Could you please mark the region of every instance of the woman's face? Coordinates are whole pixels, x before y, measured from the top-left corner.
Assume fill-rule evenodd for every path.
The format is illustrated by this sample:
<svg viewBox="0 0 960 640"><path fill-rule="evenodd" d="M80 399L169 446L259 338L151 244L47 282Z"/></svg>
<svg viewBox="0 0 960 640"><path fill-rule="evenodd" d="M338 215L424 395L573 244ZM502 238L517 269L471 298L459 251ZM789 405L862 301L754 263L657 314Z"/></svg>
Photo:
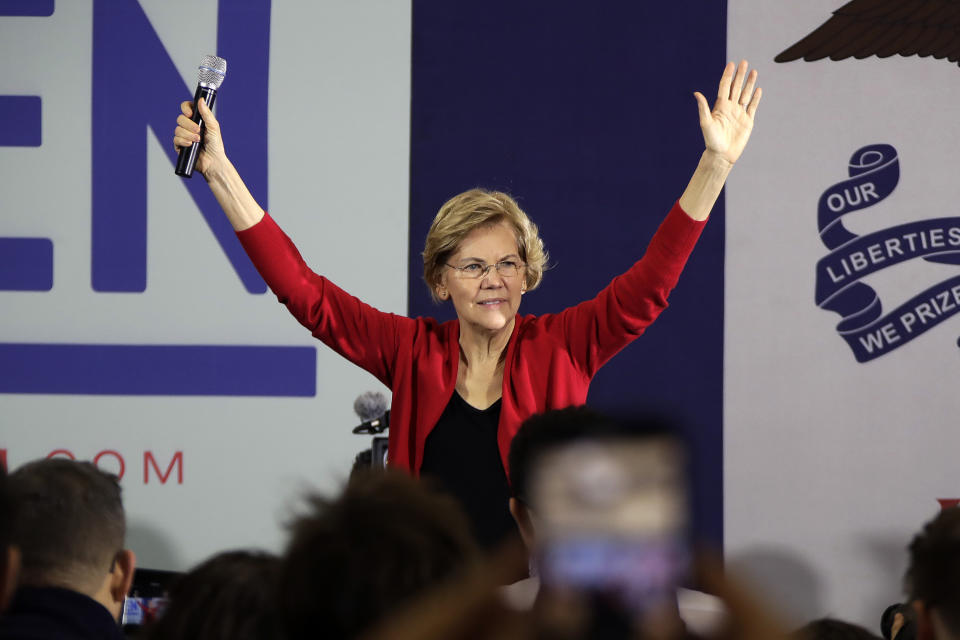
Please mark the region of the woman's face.
<svg viewBox="0 0 960 640"><path fill-rule="evenodd" d="M505 221L494 225L477 228L467 235L447 261L453 267L468 267L462 271L452 268L445 268L437 294L443 299L451 298L461 324L486 333L501 331L510 326L517 313L521 297L525 290L525 273L522 267L515 276L504 276L495 267L487 270L484 276L474 279L469 277L470 268L481 270L489 265L507 262L522 263L513 229Z"/></svg>

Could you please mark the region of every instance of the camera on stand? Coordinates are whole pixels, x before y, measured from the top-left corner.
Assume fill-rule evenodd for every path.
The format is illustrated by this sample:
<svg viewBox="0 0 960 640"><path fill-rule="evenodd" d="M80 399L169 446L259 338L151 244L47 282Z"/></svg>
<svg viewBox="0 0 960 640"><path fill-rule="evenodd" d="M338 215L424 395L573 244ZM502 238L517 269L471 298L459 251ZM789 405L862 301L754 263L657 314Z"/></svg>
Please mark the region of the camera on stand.
<svg viewBox="0 0 960 640"><path fill-rule="evenodd" d="M382 469L386 467L387 460L388 438L383 436L378 436L373 438L371 447L361 451L356 455L354 463L354 469L365 468Z"/></svg>
<svg viewBox="0 0 960 640"><path fill-rule="evenodd" d="M388 430L390 413L387 401L383 394L378 392L366 392L357 398L354 404L354 411L362 420L361 424L353 428L353 434L369 435L373 436L370 448L363 450L357 454L354 461L353 470L364 469L383 469L387 467L388 437L382 434Z"/></svg>

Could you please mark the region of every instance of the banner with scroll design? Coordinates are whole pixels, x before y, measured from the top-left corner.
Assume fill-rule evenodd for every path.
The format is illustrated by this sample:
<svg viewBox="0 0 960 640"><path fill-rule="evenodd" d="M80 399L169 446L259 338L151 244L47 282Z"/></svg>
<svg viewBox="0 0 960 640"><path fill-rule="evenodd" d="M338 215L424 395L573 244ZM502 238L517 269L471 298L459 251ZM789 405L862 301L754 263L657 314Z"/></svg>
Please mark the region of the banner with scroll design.
<svg viewBox="0 0 960 640"><path fill-rule="evenodd" d="M875 205L891 194L899 182L899 160L896 150L889 144L875 144L860 148L851 157L848 169L849 178L830 187L821 196L818 205L818 224L821 239L831 253L819 260L816 269L816 302L821 308L837 312L842 318L836 329L850 346L858 362L867 362L899 348L946 320L960 311L960 274L924 289L885 315L882 302L873 288L861 280L866 276L916 258L939 263L960 264L960 217L946 217L910 222L860 236L850 231L843 225L842 216Z"/></svg>

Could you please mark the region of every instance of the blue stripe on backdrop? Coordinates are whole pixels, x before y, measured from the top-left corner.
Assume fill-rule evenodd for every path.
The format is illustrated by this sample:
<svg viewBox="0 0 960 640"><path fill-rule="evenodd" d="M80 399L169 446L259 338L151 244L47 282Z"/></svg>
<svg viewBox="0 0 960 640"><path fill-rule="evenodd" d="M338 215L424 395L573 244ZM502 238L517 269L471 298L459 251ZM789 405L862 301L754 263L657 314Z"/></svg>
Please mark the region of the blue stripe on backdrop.
<svg viewBox="0 0 960 640"><path fill-rule="evenodd" d="M686 184L703 148L692 91L712 97L726 58L726 2L554 3L548 5L501 0L450 3L413 0L409 314L451 318L453 309L434 306L422 281L421 245L434 214L446 198L476 185L510 191L539 226L556 267L547 273L541 288L525 297L522 313L550 313L589 298L638 259L652 234ZM722 544L723 204L721 200L671 300L671 306L642 338L612 360L594 380L588 402L607 411L651 408L676 414L690 433L694 479L694 533L716 544Z"/></svg>
<svg viewBox="0 0 960 640"><path fill-rule="evenodd" d="M312 347L228 345L153 345L0 343L0 393L82 394L87 395L266 396L283 397L312 397L316 395L316 349Z"/></svg>
<svg viewBox="0 0 960 640"><path fill-rule="evenodd" d="M0 16L18 16L41 17L48 17L52 15L54 11L54 0L0 0Z"/></svg>
<svg viewBox="0 0 960 640"><path fill-rule="evenodd" d="M0 95L0 146L37 147L42 144L42 98L38 96L28 96Z"/></svg>
<svg viewBox="0 0 960 640"><path fill-rule="evenodd" d="M53 285L53 242L46 238L0 238L0 291L16 290L25 291L50 291Z"/></svg>

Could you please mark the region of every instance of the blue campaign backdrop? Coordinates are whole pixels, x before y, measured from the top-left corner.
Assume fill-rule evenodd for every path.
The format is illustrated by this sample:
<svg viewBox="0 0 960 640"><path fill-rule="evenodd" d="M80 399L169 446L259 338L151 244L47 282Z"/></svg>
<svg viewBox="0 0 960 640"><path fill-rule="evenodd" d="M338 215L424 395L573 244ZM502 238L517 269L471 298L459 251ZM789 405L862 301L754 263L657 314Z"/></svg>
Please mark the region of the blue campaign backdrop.
<svg viewBox="0 0 960 640"><path fill-rule="evenodd" d="M591 297L636 260L693 172L703 147L692 91L699 90L712 99L726 58L726 2L619 3L596 5L577 3L520 3L506 0L448 3L422 0L413 2L410 216L409 313L449 319L453 310L434 305L422 280L422 243L436 210L450 196L477 185L513 194L540 228L554 265L538 290L525 297L521 313L551 313ZM722 545L722 431L724 211L722 197L665 313L644 335L603 368L592 384L589 403L610 412L651 408L678 416L691 444L695 536Z"/></svg>
<svg viewBox="0 0 960 640"><path fill-rule="evenodd" d="M409 314L451 318L451 308L434 306L422 282L420 253L427 229L438 207L452 195L478 185L512 192L540 226L554 264L540 289L525 297L523 313L550 313L590 297L640 257L650 237L686 184L702 149L693 90L712 96L726 57L726 2L616 3L591 7L582 3L448 2L413 0L411 68ZM137 294L146 290L146 128L164 137L169 130L171 97L192 93L138 2L93 0L92 132L127 141L120 157L112 147L91 146L91 286L95 292ZM606 410L659 409L679 417L692 445L695 532L715 543L722 543L723 204L720 200L665 314L642 337L607 365L593 382L589 403ZM312 395L317 381L313 348L220 349L207 345L101 345L0 343L11 366L0 367L0 392L143 395ZM231 61L230 99L218 103L224 127L263 133L232 140L231 154L261 204L267 206L268 106L271 0L218 2L216 51ZM51 291L57 248L50 238L0 238L8 256L0 261L0 291ZM246 291L261 294L266 288L241 250L206 186L195 178L186 185ZM0 111L18 124L0 128L0 147L43 145L41 96L0 95ZM245 367L263 367L267 362L289 379L268 390L245 386ZM126 110L116 111L115 75L150 78ZM0 0L0 16L52 16L54 3ZM186 380L170 374L200 359L210 362ZM133 358L144 370L133 387L123 374Z"/></svg>

